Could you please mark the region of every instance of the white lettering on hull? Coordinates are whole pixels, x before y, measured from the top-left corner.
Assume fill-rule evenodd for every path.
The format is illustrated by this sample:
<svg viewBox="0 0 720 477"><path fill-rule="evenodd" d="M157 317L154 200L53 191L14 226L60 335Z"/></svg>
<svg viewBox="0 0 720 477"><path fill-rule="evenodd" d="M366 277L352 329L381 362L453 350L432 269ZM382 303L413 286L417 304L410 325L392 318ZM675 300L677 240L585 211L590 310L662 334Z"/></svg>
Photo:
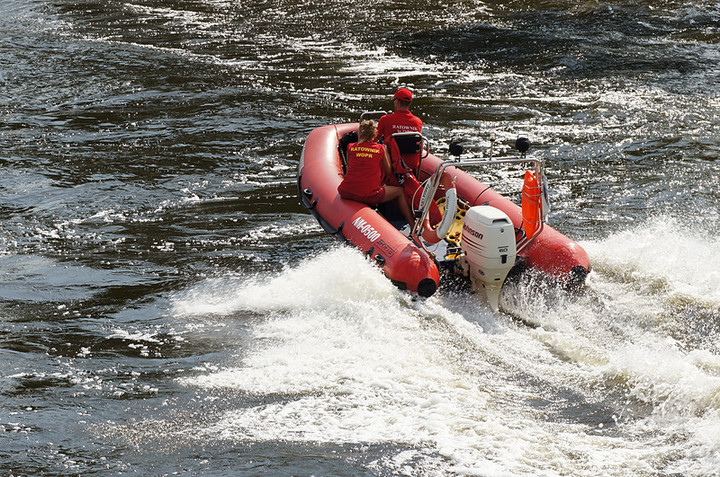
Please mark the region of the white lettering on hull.
<svg viewBox="0 0 720 477"><path fill-rule="evenodd" d="M375 242L382 235L378 231L374 229L371 224L367 223L362 217L358 217L353 221L353 225L371 242Z"/></svg>

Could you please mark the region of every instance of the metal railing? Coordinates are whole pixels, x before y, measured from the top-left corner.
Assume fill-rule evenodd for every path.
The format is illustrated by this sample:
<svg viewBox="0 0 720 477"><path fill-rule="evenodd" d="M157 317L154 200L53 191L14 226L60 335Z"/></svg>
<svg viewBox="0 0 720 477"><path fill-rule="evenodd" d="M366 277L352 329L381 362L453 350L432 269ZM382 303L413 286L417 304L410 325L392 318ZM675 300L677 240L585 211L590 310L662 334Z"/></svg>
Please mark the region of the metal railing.
<svg viewBox="0 0 720 477"><path fill-rule="evenodd" d="M377 111L368 111L361 113L360 120L361 123L366 117L371 116L382 116L388 114L388 113L384 111L379 110Z"/></svg>
<svg viewBox="0 0 720 477"><path fill-rule="evenodd" d="M441 162L431 176L424 184L425 190L422 197L426 198L420 202L421 212L420 217L416 219L415 225L411 232L411 236L428 252L421 235L422 228L425 220L429 216L430 205L441 182L442 177L448 167L455 167L459 169L466 166L480 165L484 166L502 164L533 163L535 167L535 173L538 183L540 194L544 194L545 186L543 170L543 161L537 158L515 157L504 157L494 158L485 158L466 159L461 161L447 160ZM541 233L544 227L547 210L545 201L539 196L540 209L539 224L532 236L523 236L521 240L517 242L517 252L521 251Z"/></svg>

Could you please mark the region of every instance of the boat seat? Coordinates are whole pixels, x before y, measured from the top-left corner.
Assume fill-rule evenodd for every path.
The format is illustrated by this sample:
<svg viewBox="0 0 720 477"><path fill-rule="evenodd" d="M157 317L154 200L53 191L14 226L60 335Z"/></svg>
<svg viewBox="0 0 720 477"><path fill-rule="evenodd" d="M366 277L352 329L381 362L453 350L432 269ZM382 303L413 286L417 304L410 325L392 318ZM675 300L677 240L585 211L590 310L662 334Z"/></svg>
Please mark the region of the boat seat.
<svg viewBox="0 0 720 477"><path fill-rule="evenodd" d="M418 166L412 170L417 178L423 157L427 157L429 151L427 139L418 132L404 132L402 133L396 133L391 136L396 145L401 156L401 160L406 169L410 169L402 158L402 156L418 154Z"/></svg>
<svg viewBox="0 0 720 477"><path fill-rule="evenodd" d="M341 158L343 174L347 173L347 149L350 144L358 141L358 131L351 131L344 134L340 140L338 144L338 150Z"/></svg>
<svg viewBox="0 0 720 477"><path fill-rule="evenodd" d="M422 145L422 135L418 133L411 134L403 133L399 133L397 134L393 134L392 136L398 146L399 151L401 155L410 154L414 154L419 153Z"/></svg>

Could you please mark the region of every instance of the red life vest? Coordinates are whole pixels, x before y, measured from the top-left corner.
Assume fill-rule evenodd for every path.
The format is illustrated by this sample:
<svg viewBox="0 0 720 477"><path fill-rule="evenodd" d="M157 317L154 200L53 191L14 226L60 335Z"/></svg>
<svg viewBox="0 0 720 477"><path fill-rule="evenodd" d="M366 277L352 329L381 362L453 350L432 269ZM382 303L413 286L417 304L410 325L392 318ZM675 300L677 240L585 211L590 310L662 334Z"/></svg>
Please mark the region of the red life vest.
<svg viewBox="0 0 720 477"><path fill-rule="evenodd" d="M392 134L406 132L421 132L423 124L421 120L409 111L396 111L396 112L382 116L378 121L377 134L377 139L382 138L388 139Z"/></svg>
<svg viewBox="0 0 720 477"><path fill-rule="evenodd" d="M361 143L353 143L348 146L348 160L347 171L341 183L338 187L338 191L342 194L348 192L357 196L372 196L382 185L382 162L384 155L384 149L383 145L373 142L365 142Z"/></svg>

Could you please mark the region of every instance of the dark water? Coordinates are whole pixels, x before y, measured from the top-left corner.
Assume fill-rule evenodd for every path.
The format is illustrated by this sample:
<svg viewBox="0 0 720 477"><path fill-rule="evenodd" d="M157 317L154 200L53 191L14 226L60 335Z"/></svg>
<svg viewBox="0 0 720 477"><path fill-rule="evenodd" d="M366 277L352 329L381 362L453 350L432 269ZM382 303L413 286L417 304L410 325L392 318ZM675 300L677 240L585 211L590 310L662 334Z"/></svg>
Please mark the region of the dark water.
<svg viewBox="0 0 720 477"><path fill-rule="evenodd" d="M717 205L720 198L720 6L705 1L357 2L94 0L4 0L0 6L0 389L0 475L612 475L716 475L720 466L720 219ZM530 136L536 154L546 158L554 227L579 241L589 251L593 268L585 295L569 297L528 280L505 290L504 303L514 316L493 313L470 295L441 294L421 303L398 291L356 253L331 241L297 201L295 175L304 137L317 125L356 120L362 110L390 109L389 95L401 84L415 91L414 108L440 156L451 138L461 138L476 154L485 151L494 132L502 151L521 133ZM492 174L498 190L516 191L521 177L511 169Z"/></svg>

